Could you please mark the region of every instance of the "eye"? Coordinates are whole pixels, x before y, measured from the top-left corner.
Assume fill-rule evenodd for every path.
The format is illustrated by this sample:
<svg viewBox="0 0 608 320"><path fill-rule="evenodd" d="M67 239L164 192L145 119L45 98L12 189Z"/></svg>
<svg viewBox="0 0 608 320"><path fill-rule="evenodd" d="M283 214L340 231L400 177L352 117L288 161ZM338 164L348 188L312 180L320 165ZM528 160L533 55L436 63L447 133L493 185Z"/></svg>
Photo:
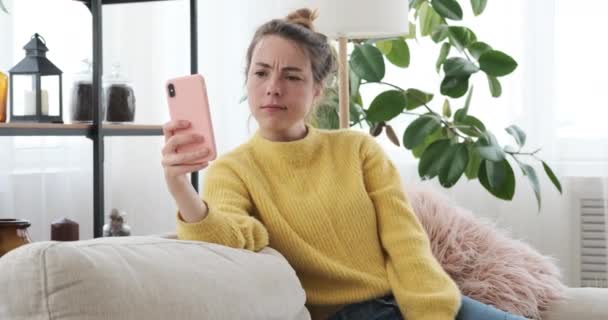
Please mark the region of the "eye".
<svg viewBox="0 0 608 320"><path fill-rule="evenodd" d="M301 80L301 78L297 76L289 75L288 74L287 79L291 81L296 81Z"/></svg>
<svg viewBox="0 0 608 320"><path fill-rule="evenodd" d="M256 71L254 74L258 77L262 77L266 76L266 72L264 71Z"/></svg>

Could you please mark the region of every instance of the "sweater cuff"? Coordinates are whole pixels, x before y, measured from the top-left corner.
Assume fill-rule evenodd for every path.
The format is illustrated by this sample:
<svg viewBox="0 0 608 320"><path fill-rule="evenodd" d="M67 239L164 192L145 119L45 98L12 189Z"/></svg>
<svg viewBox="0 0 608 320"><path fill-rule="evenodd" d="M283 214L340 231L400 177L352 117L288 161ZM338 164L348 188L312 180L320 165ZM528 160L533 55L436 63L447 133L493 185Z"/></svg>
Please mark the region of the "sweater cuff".
<svg viewBox="0 0 608 320"><path fill-rule="evenodd" d="M219 224L223 224L223 219L216 214L213 210L208 210L206 217L199 221L195 222L185 222L179 211L177 213L177 234L179 239L184 240L199 240L202 235L209 234L213 230L217 230Z"/></svg>

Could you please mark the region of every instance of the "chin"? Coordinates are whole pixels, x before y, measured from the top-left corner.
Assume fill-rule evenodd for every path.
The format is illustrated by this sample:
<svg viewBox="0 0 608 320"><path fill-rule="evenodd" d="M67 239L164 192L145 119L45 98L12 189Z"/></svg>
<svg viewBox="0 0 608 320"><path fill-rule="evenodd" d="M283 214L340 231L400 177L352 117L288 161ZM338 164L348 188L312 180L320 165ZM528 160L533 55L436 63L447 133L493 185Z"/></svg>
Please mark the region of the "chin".
<svg viewBox="0 0 608 320"><path fill-rule="evenodd" d="M285 120L269 118L265 119L258 120L258 123L259 127L265 130L276 131L283 131L291 127L293 125Z"/></svg>

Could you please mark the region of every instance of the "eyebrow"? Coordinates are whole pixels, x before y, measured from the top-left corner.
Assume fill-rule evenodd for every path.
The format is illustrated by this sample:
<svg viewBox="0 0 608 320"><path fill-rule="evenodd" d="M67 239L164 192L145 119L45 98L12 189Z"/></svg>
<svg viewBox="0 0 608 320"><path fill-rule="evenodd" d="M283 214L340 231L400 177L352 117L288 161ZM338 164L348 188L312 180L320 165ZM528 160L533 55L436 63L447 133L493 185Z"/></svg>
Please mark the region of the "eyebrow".
<svg viewBox="0 0 608 320"><path fill-rule="evenodd" d="M304 71L300 68L293 66L287 66L281 69L284 71L296 71L300 72ZM265 68L272 68L270 65L262 62L257 62L256 65Z"/></svg>

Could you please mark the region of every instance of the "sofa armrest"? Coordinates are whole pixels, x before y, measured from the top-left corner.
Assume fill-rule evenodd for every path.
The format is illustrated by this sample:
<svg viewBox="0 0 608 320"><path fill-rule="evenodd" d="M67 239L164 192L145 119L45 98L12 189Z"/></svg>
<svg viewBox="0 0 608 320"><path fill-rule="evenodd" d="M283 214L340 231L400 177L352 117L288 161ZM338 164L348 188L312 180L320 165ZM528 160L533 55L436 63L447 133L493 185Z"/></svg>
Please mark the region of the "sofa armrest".
<svg viewBox="0 0 608 320"><path fill-rule="evenodd" d="M570 320L574 319L587 320L603 320L608 319L608 289L604 288L567 288L565 294L565 299L552 304L547 311L542 316L542 320Z"/></svg>
<svg viewBox="0 0 608 320"><path fill-rule="evenodd" d="M167 232L158 234L149 235L149 236L154 237L158 237L168 239L172 239L177 240L178 238L178 237L175 231L169 231L171 232Z"/></svg>
<svg viewBox="0 0 608 320"><path fill-rule="evenodd" d="M310 320L310 316L305 307L305 293L294 271L283 256L273 249L268 247L256 253L241 249L236 249L209 243L167 239L157 236L135 237L115 237L69 242L42 241L23 246L9 252L0 259L0 319L48 320L51 316L54 320L83 319L94 320L117 319L194 319L267 319Z"/></svg>

